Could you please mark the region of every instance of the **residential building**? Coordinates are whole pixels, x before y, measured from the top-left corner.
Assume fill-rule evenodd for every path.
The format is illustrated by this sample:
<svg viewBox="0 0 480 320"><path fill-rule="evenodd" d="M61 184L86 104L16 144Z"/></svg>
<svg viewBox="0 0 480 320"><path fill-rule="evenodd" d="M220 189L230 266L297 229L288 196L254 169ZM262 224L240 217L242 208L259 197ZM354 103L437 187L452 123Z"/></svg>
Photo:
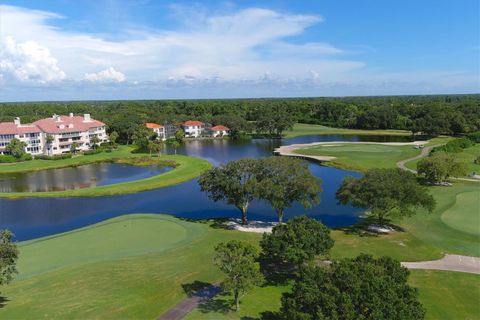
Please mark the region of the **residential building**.
<svg viewBox="0 0 480 320"><path fill-rule="evenodd" d="M199 121L195 121L190 120L183 122L181 126L185 133L185 137L191 137L195 138L199 137L203 134L204 134L207 129L208 131L208 125L203 122Z"/></svg>
<svg viewBox="0 0 480 320"><path fill-rule="evenodd" d="M217 126L213 126L210 130L213 137L219 137L228 136L230 132L230 130L228 127L221 125L215 125Z"/></svg>
<svg viewBox="0 0 480 320"><path fill-rule="evenodd" d="M177 128L175 125L171 124L166 124L162 125L154 123L146 123L145 126L150 129L154 131L160 139L165 140L167 139L175 136L176 128Z"/></svg>
<svg viewBox="0 0 480 320"><path fill-rule="evenodd" d="M16 138L26 143L25 151L33 156L42 154L49 155L53 155L70 152L73 144L76 143L76 150L81 151L89 150L94 145L91 141L92 137L97 137L100 144L108 141L108 137L106 133L106 127L104 123L91 118L89 113L82 116L75 116L71 113L67 116L54 115L50 118L41 119L30 124L21 124L20 119L15 118L14 122L6 122L0 123L0 154L5 153L5 146L9 144L12 139ZM49 141L51 136L52 142Z"/></svg>

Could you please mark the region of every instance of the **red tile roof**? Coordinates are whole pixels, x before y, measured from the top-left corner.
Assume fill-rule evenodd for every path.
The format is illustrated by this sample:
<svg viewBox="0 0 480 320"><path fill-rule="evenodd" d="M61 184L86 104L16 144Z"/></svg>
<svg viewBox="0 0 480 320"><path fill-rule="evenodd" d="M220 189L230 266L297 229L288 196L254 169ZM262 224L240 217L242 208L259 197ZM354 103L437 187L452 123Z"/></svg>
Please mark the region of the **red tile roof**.
<svg viewBox="0 0 480 320"><path fill-rule="evenodd" d="M188 120L183 123L184 126L200 126L204 125L204 123L200 121L196 121Z"/></svg>
<svg viewBox="0 0 480 320"><path fill-rule="evenodd" d="M51 117L39 120L33 123L33 124L38 126L41 130L47 133L60 133L67 132L86 131L92 128L104 126L106 125L104 123L97 120L91 119L86 122L83 116L59 116L56 118ZM63 129L60 128L61 125L65 125ZM56 119L60 119L59 121Z"/></svg>
<svg viewBox="0 0 480 320"><path fill-rule="evenodd" d="M145 126L150 129L152 129L161 128L165 126L154 123L146 123Z"/></svg>
<svg viewBox="0 0 480 320"><path fill-rule="evenodd" d="M34 133L38 133L42 131L35 125L31 124L22 124L18 126L13 122L1 122L0 125L0 134L19 134Z"/></svg>
<svg viewBox="0 0 480 320"><path fill-rule="evenodd" d="M231 130L227 127L222 125L218 125L213 127L210 129L213 131L227 131Z"/></svg>

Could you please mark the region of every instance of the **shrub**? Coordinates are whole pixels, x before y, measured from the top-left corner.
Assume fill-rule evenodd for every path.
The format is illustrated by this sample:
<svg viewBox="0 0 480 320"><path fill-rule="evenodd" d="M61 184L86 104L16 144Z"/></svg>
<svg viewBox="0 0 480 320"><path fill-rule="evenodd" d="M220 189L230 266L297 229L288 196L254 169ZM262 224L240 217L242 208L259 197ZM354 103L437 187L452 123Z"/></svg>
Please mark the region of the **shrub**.
<svg viewBox="0 0 480 320"><path fill-rule="evenodd" d="M33 160L31 154L25 153L18 158L12 155L0 155L0 163L13 163L17 162Z"/></svg>
<svg viewBox="0 0 480 320"><path fill-rule="evenodd" d="M102 152L103 152L103 150L99 148L95 149L94 149L83 152L84 155L91 155L98 154Z"/></svg>
<svg viewBox="0 0 480 320"><path fill-rule="evenodd" d="M70 153L66 153L62 154L49 156L47 155L39 155L35 157L35 159L42 160L56 160L67 159L72 157L72 154Z"/></svg>
<svg viewBox="0 0 480 320"><path fill-rule="evenodd" d="M449 153L458 153L463 151L463 149L469 148L475 144L472 139L466 138L459 138L449 141L446 145L439 147L435 148L431 151L434 152L443 151Z"/></svg>
<svg viewBox="0 0 480 320"><path fill-rule="evenodd" d="M480 143L480 131L476 131L478 132L474 132L468 135L467 138L475 143Z"/></svg>

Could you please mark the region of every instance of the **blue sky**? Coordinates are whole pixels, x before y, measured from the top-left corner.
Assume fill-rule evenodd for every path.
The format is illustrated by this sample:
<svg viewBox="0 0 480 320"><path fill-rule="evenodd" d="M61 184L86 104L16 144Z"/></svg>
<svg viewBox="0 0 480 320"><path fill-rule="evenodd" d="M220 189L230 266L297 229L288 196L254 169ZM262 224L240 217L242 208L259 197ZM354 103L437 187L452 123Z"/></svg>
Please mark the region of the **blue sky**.
<svg viewBox="0 0 480 320"><path fill-rule="evenodd" d="M253 97L374 95L403 94L480 93L480 2L476 0L443 1L326 0L310 1L129 1L125 0L91 1L0 1L0 101L111 99L220 98Z"/></svg>

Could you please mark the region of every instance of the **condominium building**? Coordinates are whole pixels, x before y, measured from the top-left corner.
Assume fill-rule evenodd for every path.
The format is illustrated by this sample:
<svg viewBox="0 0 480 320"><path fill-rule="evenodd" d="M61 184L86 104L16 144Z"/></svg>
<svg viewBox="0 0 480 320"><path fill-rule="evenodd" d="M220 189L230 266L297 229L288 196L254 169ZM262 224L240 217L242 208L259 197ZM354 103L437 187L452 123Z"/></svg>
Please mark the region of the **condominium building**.
<svg viewBox="0 0 480 320"><path fill-rule="evenodd" d="M175 133L177 128L175 125L171 124L166 124L162 125L155 123L146 123L145 126L150 129L154 131L157 135L159 139L164 140L175 136Z"/></svg>
<svg viewBox="0 0 480 320"><path fill-rule="evenodd" d="M181 126L185 133L185 137L191 137L196 138L201 136L206 133L206 132L209 128L209 125L205 123L200 121L195 121L189 120L184 122L183 122Z"/></svg>
<svg viewBox="0 0 480 320"><path fill-rule="evenodd" d="M217 126L213 126L210 130L213 137L221 137L228 136L230 132L230 130L228 127L221 125L215 125Z"/></svg>
<svg viewBox="0 0 480 320"><path fill-rule="evenodd" d="M77 151L85 151L90 149L93 145L92 138L97 137L100 144L108 141L108 137L106 133L106 127L104 123L91 118L89 113L82 116L76 116L71 113L67 116L53 115L52 117L39 120L29 124L22 124L19 118L15 118L14 122L6 122L0 123L0 154L4 154L6 145L8 145L12 139L16 138L26 143L25 151L33 156L42 154L49 155L53 155L70 152L74 143Z"/></svg>

